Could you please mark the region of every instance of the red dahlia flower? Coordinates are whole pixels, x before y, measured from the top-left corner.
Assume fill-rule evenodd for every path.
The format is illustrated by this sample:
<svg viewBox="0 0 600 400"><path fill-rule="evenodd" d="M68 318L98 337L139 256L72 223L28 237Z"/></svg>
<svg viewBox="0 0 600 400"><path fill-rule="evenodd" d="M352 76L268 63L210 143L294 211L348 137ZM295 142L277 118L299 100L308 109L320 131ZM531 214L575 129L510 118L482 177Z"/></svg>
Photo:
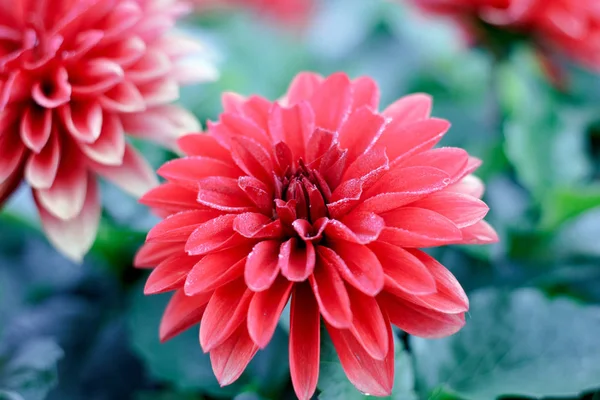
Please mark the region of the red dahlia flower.
<svg viewBox="0 0 600 400"><path fill-rule="evenodd" d="M0 0L0 203L8 197L23 178L32 187L43 225L52 243L61 251L72 258L79 259L87 252L95 237L100 211L96 180L98 175L112 181L138 197L157 183L153 171L125 138L124 132L172 145L181 133L198 128L197 122L185 110L167 104L178 98L178 84L210 77L210 71L198 67L191 69L182 59L196 48L189 40L167 33L183 10L181 5L169 0Z"/></svg>
<svg viewBox="0 0 600 400"><path fill-rule="evenodd" d="M506 30L518 35L523 35L533 41L538 46L538 50L545 56L550 49L558 50L592 69L600 70L600 3L596 0L412 0L424 9L437 13L449 15L461 21L468 31L483 40L478 21L482 21L486 23Z"/></svg>
<svg viewBox="0 0 600 400"><path fill-rule="evenodd" d="M425 337L438 337L456 333L463 325L469 301L458 282L441 264L418 248L460 243L489 243L498 240L494 230L482 219L489 209L480 199L484 185L471 175L480 163L460 148L433 148L450 126L446 120L430 118L431 99L422 93L402 98L379 114L377 85L367 77L351 81L342 72L326 78L304 72L296 77L283 100L272 102L256 96L247 99L233 94L224 95L224 112L217 123L208 123L208 135L188 135L179 140L180 147L189 156L166 163L158 173L169 181L147 193L141 200L166 218L149 232L147 241L136 257L138 267L154 267L145 287L145 294L175 291L160 325L160 339L166 340L200 321L201 348L210 354L214 372L223 386L236 380L258 349L268 345L285 305L291 300L289 355L292 380L298 398L307 399L314 393L318 377L321 322L327 328L348 378L359 390L375 395L389 395L393 385L394 356L391 323L412 334Z"/></svg>

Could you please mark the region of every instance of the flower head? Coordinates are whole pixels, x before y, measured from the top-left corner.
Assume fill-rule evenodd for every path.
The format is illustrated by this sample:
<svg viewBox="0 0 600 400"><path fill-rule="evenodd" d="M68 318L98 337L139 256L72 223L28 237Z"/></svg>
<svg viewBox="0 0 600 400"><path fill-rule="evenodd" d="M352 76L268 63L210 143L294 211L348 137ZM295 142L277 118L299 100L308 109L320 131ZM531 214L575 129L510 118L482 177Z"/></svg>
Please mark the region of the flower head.
<svg viewBox="0 0 600 400"><path fill-rule="evenodd" d="M258 349L268 345L285 305L291 300L289 353L292 380L298 398L307 399L314 393L318 377L321 316L349 379L361 391L376 395L390 394L393 382L394 356L391 323L412 334L434 338L454 333L462 327L469 302L459 283L441 264L418 248L458 243L489 243L498 240L494 230L482 219L489 209L479 198L483 192L482 182L470 174L481 163L459 148L433 148L450 126L447 121L430 117L431 99L422 93L402 98L379 114L377 85L367 77L351 81L343 72L326 77L304 72L296 77L284 98L274 103L257 96L246 98L227 93L223 100L225 110L217 123L209 123L208 134L183 136L178 143L188 156L168 162L158 172L168 181L145 195L141 200L166 218L149 232L146 243L135 258L138 267L155 267L146 283L145 294L175 291L161 322L160 339L166 340L200 321L200 345L210 355L214 372L223 386L237 379Z"/></svg>
<svg viewBox="0 0 600 400"><path fill-rule="evenodd" d="M32 187L43 225L50 239L57 248L74 259L79 259L87 252L95 237L100 211L96 180L98 174L112 181L134 195L141 195L157 182L152 170L138 153L125 139L124 133L156 140L167 145L174 145L177 137L183 132L199 128L195 119L185 111L167 104L177 98L179 84L210 77L211 71L200 67L190 68L182 58L197 49L189 40L168 33L178 15L185 11L181 4L168 0L18 0L0 2L0 202L7 198L23 178Z"/></svg>
<svg viewBox="0 0 600 400"><path fill-rule="evenodd" d="M479 40L486 41L481 28L481 22L501 29L531 41L536 45L540 54L546 56L550 50L557 50L592 69L600 70L600 43L597 39L600 34L600 9L596 0L412 0L418 5L431 12L448 15L460 20L465 28Z"/></svg>

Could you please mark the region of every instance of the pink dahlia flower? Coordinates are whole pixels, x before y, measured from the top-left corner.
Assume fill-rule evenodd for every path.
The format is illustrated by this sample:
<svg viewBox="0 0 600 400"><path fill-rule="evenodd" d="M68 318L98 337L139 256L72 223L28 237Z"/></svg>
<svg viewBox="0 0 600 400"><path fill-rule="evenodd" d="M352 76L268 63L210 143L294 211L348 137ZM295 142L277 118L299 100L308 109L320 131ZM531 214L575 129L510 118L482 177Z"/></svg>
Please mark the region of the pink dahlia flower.
<svg viewBox="0 0 600 400"><path fill-rule="evenodd" d="M155 267L145 285L145 294L175 291L160 325L160 338L165 341L200 321L200 347L210 354L214 372L222 386L236 381L254 354L269 343L285 305L291 300L289 355L292 381L298 398L309 399L315 391L319 370L320 324L327 329L349 380L360 390L374 395L388 395L392 389L394 372L394 346L391 323L414 335L431 338L453 334L464 325L469 302L462 288L449 271L419 248L460 243L495 243L497 235L483 219L489 209L480 199L484 185L471 174L481 163L459 148L433 148L450 126L447 121L430 117L431 99L422 93L405 97L378 113L379 91L374 81L364 77L351 81L343 72L324 78L309 72L296 76L283 100L272 102L257 96L245 98L232 94L224 95L224 112L217 123L209 123L208 134L183 136L178 143L187 156L167 163L158 170L167 182L147 193L141 200L166 218L149 232L146 242L135 259L138 267Z"/></svg>
<svg viewBox="0 0 600 400"><path fill-rule="evenodd" d="M138 197L157 183L154 173L138 152L127 142L124 133L173 145L180 133L199 128L194 118L184 110L167 104L178 98L179 84L210 77L210 71L199 67L192 68L182 59L197 47L188 40L168 32L184 9L180 4L167 0L17 0L0 2L0 204L23 179L31 186L44 228L55 247L72 259L81 259L95 239L100 212L96 177L102 176Z"/></svg>
<svg viewBox="0 0 600 400"><path fill-rule="evenodd" d="M546 55L549 50L557 50L592 69L600 70L600 3L596 0L412 0L423 8L432 12L451 16L461 21L466 29L476 36L480 36L477 21L483 21L488 24L505 29L514 33L524 35L537 44L541 54Z"/></svg>

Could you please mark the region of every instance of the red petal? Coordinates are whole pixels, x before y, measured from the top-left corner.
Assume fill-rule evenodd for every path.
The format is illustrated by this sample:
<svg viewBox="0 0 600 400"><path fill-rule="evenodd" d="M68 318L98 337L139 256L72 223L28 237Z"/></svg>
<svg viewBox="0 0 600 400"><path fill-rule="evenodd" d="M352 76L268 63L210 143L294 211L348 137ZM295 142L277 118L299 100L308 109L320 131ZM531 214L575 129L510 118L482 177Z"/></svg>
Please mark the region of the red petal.
<svg viewBox="0 0 600 400"><path fill-rule="evenodd" d="M217 217L221 214L217 211L209 210L191 210L180 212L169 216L151 229L147 236L147 241L185 242L196 228L201 224Z"/></svg>
<svg viewBox="0 0 600 400"><path fill-rule="evenodd" d="M320 162L320 158L331 148L335 135L333 131L326 130L318 126L314 131L309 138L308 143L306 147L306 162L313 166L312 163L316 162Z"/></svg>
<svg viewBox="0 0 600 400"><path fill-rule="evenodd" d="M459 228L451 221L445 217L433 211L419 208L407 207L403 207L393 211L382 214L387 227L382 232L379 239L382 241L394 244L401 247L426 247L437 246L456 242L462 240L462 235Z"/></svg>
<svg viewBox="0 0 600 400"><path fill-rule="evenodd" d="M177 290L171 298L163 314L159 330L159 335L161 342L165 342L194 325L199 323L204 313L206 306L213 293L203 293L196 296L188 296L181 290Z"/></svg>
<svg viewBox="0 0 600 400"><path fill-rule="evenodd" d="M444 313L425 308L396 297L389 293L384 292L378 296L378 301L383 309L386 311L392 323L404 331L412 335L430 339L440 338L451 335L459 331L465 325L465 318L463 313L455 314Z"/></svg>
<svg viewBox="0 0 600 400"><path fill-rule="evenodd" d="M348 116L352 105L351 88L351 83L347 75L343 73L335 73L326 78L320 86L315 91L310 100L311 105L315 113L315 123L317 127L332 131L337 131L343 122Z"/></svg>
<svg viewBox="0 0 600 400"><path fill-rule="evenodd" d="M104 109L113 112L126 113L142 111L146 108L146 100L138 88L133 83L126 81L121 81L99 97L99 101Z"/></svg>
<svg viewBox="0 0 600 400"><path fill-rule="evenodd" d="M185 245L185 251L191 255L199 255L222 249L228 248L240 244L247 240L237 235L233 230L233 222L236 216L233 214L226 214L210 220L198 226L194 232L190 236Z"/></svg>
<svg viewBox="0 0 600 400"><path fill-rule="evenodd" d="M198 190L197 202L213 209L229 212L246 212L255 210L254 205L239 186L237 179L222 177L208 177L197 180Z"/></svg>
<svg viewBox="0 0 600 400"><path fill-rule="evenodd" d="M283 276L285 276L288 280L296 282L301 282L307 279L313 272L315 265L315 251L312 242L302 242L294 238L292 238L281 245L279 256L279 268Z"/></svg>
<svg viewBox="0 0 600 400"><path fill-rule="evenodd" d="M93 244L95 239L100 218L101 209L98 192L97 185L94 179L90 176L86 181L86 191L84 195L84 202L79 212L74 216L67 220L57 218L45 209L43 204L40 201L40 191L34 191L34 198L38 207L42 224L50 242L62 253L71 259L80 262Z"/></svg>
<svg viewBox="0 0 600 400"><path fill-rule="evenodd" d="M196 201L197 193L189 189L173 183L164 183L159 186L152 189L142 196L139 202L150 207L154 207L168 210L172 212L186 211L192 209L207 208Z"/></svg>
<svg viewBox="0 0 600 400"><path fill-rule="evenodd" d="M477 177L473 175L468 175L453 185L448 186L446 190L449 191L463 194L475 197L480 199L484 195L485 186L481 180Z"/></svg>
<svg viewBox="0 0 600 400"><path fill-rule="evenodd" d="M129 144L126 144L122 165L116 166L108 166L96 163L92 163L92 168L100 175L118 186L126 192L136 197L140 197L149 190L158 185L158 181L153 169L140 153Z"/></svg>
<svg viewBox="0 0 600 400"><path fill-rule="evenodd" d="M280 220L278 219L274 221L263 214L257 213L244 213L237 216L234 222L233 229L241 235L248 238L257 239L273 239L282 237L283 233L283 228Z"/></svg>
<svg viewBox="0 0 600 400"><path fill-rule="evenodd" d="M292 152L292 159L297 160L305 157L305 146L315 127L315 118L313 110L307 102L303 102L288 108L283 108L276 103L274 103L269 115L269 131L275 143L280 142L284 142Z"/></svg>
<svg viewBox="0 0 600 400"><path fill-rule="evenodd" d="M179 85L174 76L169 75L169 76L157 79L146 83L138 84L138 89L143 98L146 107L152 107L164 105L179 99Z"/></svg>
<svg viewBox="0 0 600 400"><path fill-rule="evenodd" d="M348 149L348 163L352 162L367 151L375 142L381 134L386 121L383 116L378 114L366 107L362 107L352 113L344 123L339 133L339 146L343 149Z"/></svg>
<svg viewBox="0 0 600 400"><path fill-rule="evenodd" d="M89 144L81 143L80 148L87 157L100 164L115 166L120 166L123 161L126 144L123 127L118 116L114 114L109 114L104 116L101 132L99 136L94 142Z"/></svg>
<svg viewBox="0 0 600 400"><path fill-rule="evenodd" d="M359 77L352 82L353 111L363 106L368 106L372 110L376 111L378 109L380 96L379 89L375 81L368 77Z"/></svg>
<svg viewBox="0 0 600 400"><path fill-rule="evenodd" d="M319 373L320 343L320 318L318 306L308 285L296 285L292 298L290 316L290 331L289 348L290 372L295 393L300 400L309 400L315 392Z"/></svg>
<svg viewBox="0 0 600 400"><path fill-rule="evenodd" d="M379 147L375 147L358 157L347 169L342 178L342 181L356 179L360 179L363 184L363 188L370 188L385 172L389 170L389 161L384 148Z"/></svg>
<svg viewBox="0 0 600 400"><path fill-rule="evenodd" d="M170 256L177 253L184 254L183 249L183 243L159 242L149 242L151 243L146 243L141 246L136 255L133 263L136 268L152 268Z"/></svg>
<svg viewBox="0 0 600 400"><path fill-rule="evenodd" d="M34 189L47 189L51 187L57 175L60 159L60 152L59 135L54 134L44 148L39 154L30 154L27 160L24 173L27 181Z"/></svg>
<svg viewBox="0 0 600 400"><path fill-rule="evenodd" d="M348 287L348 292L351 304L352 316L352 325L350 329L353 335L370 356L377 360L383 360L389 351L389 347L387 331L389 323L384 318L375 298L364 294L351 287Z"/></svg>
<svg viewBox="0 0 600 400"><path fill-rule="evenodd" d="M124 74L123 68L117 63L107 59L97 58L81 64L81 68L76 68L69 77L72 83L72 91L74 95L81 96L79 95L88 96L92 95L96 96L110 89L123 80Z"/></svg>
<svg viewBox="0 0 600 400"><path fill-rule="evenodd" d="M459 148L445 147L428 150L411 157L402 164L403 167L412 166L423 166L434 167L447 173L450 179L450 185L463 177L468 166L469 160L469 154L464 150Z"/></svg>
<svg viewBox="0 0 600 400"><path fill-rule="evenodd" d="M440 140L450 127L449 121L440 119L433 118L408 124L393 120L387 125L380 137L377 146L385 147L390 160L399 160L400 157L404 158L412 154L430 149Z"/></svg>
<svg viewBox="0 0 600 400"><path fill-rule="evenodd" d="M381 232L385 227L384 219L374 213L364 212L352 212L342 218L340 222L351 231L358 241L354 240L350 240L358 243L365 244L370 243L376 240Z"/></svg>
<svg viewBox="0 0 600 400"><path fill-rule="evenodd" d="M263 183L268 184L272 181L273 168L273 164L270 156L263 146L250 139L242 137L236 137L231 139L231 152L234 162L246 173L262 181Z"/></svg>
<svg viewBox="0 0 600 400"><path fill-rule="evenodd" d="M205 134L189 134L178 139L178 145L183 152L190 156L201 156L215 158L228 163L232 161L230 152L219 144L214 138Z"/></svg>
<svg viewBox="0 0 600 400"><path fill-rule="evenodd" d="M238 328L227 340L210 352L210 357L213 371L221 386L225 386L231 384L239 378L251 360L258 350L258 346L255 345L248 334L246 327L242 324Z"/></svg>
<svg viewBox="0 0 600 400"><path fill-rule="evenodd" d="M381 265L374 254L365 246L349 242L340 241L331 243L329 248L322 246L317 246L317 252L323 261L330 264L337 269L341 276L349 283L366 294L374 296L383 288L384 280L384 274Z"/></svg>
<svg viewBox="0 0 600 400"><path fill-rule="evenodd" d="M261 292L255 293L249 307L247 320L248 326L248 331L253 341L261 348L265 348L270 341L274 333L281 314L289 298L293 284L285 279L280 278L268 289Z"/></svg>
<svg viewBox="0 0 600 400"><path fill-rule="evenodd" d="M204 352L209 352L227 340L245 320L252 295L251 291L247 289L243 279L238 279L216 290L209 301L200 325L200 343Z"/></svg>
<svg viewBox="0 0 600 400"><path fill-rule="evenodd" d="M243 176L238 179L238 186L255 205L259 210L265 214L271 213L273 208L273 195L269 193L272 191L263 183L258 179L248 176Z"/></svg>
<svg viewBox="0 0 600 400"><path fill-rule="evenodd" d="M340 218L354 208L358 204L363 193L363 184L361 180L357 179L352 179L344 182L335 189L331 196L331 200L329 204L327 204L327 208L332 218Z"/></svg>
<svg viewBox="0 0 600 400"><path fill-rule="evenodd" d="M462 237L460 243L467 244L486 244L495 243L499 241L499 237L495 231L487 222L482 220L472 225L465 228L461 229Z"/></svg>
<svg viewBox="0 0 600 400"><path fill-rule="evenodd" d="M393 286L411 294L419 295L435 293L436 289L435 279L422 262L417 258L407 251L400 247L383 242L374 242L368 246L377 256L384 270L386 277L386 286Z"/></svg>
<svg viewBox="0 0 600 400"><path fill-rule="evenodd" d="M13 135L8 129L8 127L4 127L0 125L0 129L4 128L6 131L1 131L0 138L0 182L4 182L16 170L22 165L21 162L25 151L25 147L19 139L15 130ZM0 123L4 121L0 121Z"/></svg>
<svg viewBox="0 0 600 400"><path fill-rule="evenodd" d="M421 93L416 93L401 98L389 106L382 112L385 117L392 118L397 123L402 124L406 124L426 119L429 117L432 107L432 98L430 95Z"/></svg>
<svg viewBox="0 0 600 400"><path fill-rule="evenodd" d="M434 211L450 220L459 228L470 226L483 219L489 210L488 206L482 201L476 198L463 194L446 191L434 193L411 204L411 207L415 207L422 208Z"/></svg>
<svg viewBox="0 0 600 400"><path fill-rule="evenodd" d="M314 73L306 72L302 72L295 76L289 87L284 101L289 105L294 105L302 101L309 100L317 89L322 83L324 79L322 76Z"/></svg>
<svg viewBox="0 0 600 400"><path fill-rule="evenodd" d="M328 323L337 328L350 328L352 321L352 314L350 306L350 300L344 283L336 269L331 263L318 257L316 266L313 274L309 278L320 312Z"/></svg>
<svg viewBox="0 0 600 400"><path fill-rule="evenodd" d="M200 156L192 156L172 160L162 165L157 171L160 176L172 182L176 182L194 189L198 188L198 181L203 178L217 176L219 177L238 178L242 172L232 164L226 163L217 159Z"/></svg>
<svg viewBox="0 0 600 400"><path fill-rule="evenodd" d="M69 80L69 75L64 67L58 67L56 71L43 82L38 81L33 84L31 94L33 99L40 107L53 109L60 106L68 102L71 98L72 89Z"/></svg>
<svg viewBox="0 0 600 400"><path fill-rule="evenodd" d="M397 168L393 169L381 177L377 183L369 189L365 195L367 199L357 207L357 211L368 211L377 213L381 213L396 209L419 199L430 194L441 190L449 184L449 176L444 172L435 168L429 167L409 167L407 168Z"/></svg>
<svg viewBox="0 0 600 400"><path fill-rule="evenodd" d="M327 329L340 360L342 366L349 380L359 391L375 396L386 396L390 395L392 390L394 377L394 347L393 334L391 330L391 325L387 322L387 329L388 349L387 356L382 360L377 360L371 357L362 346L355 338L349 330L339 330L326 324Z"/></svg>
<svg viewBox="0 0 600 400"><path fill-rule="evenodd" d="M30 149L36 153L40 153L48 141L52 127L52 111L47 108L42 108L34 106L31 106L26 108L21 120L20 131L20 136L24 144Z"/></svg>
<svg viewBox="0 0 600 400"><path fill-rule="evenodd" d="M256 292L262 291L268 289L274 282L279 272L278 261L280 242L275 240L268 240L256 244L247 258L244 275L247 286L252 290Z"/></svg>
<svg viewBox="0 0 600 400"><path fill-rule="evenodd" d="M250 246L245 245L213 253L211 253L203 257L193 268L187 276L184 288L186 295L195 295L200 293L212 291L228 283L241 277L243 274L246 258L250 250Z"/></svg>
<svg viewBox="0 0 600 400"><path fill-rule="evenodd" d="M186 254L176 254L163 261L155 268L147 279L144 290L144 294L148 295L166 292L183 287L184 282L188 274L200 259L198 256L189 256Z"/></svg>

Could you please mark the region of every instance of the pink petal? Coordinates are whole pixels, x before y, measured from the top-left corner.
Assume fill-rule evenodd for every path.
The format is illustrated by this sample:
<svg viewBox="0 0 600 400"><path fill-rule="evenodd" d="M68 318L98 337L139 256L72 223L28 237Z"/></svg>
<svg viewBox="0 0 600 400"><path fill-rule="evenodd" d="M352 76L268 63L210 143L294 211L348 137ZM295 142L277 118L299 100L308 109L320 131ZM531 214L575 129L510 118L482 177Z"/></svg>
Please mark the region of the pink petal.
<svg viewBox="0 0 600 400"><path fill-rule="evenodd" d="M32 154L28 157L25 168L25 178L30 185L36 189L47 189L51 187L57 174L60 160L60 154L59 135L54 133L46 145L39 154Z"/></svg>
<svg viewBox="0 0 600 400"><path fill-rule="evenodd" d="M161 293L182 288L188 274L200 259L198 256L189 256L186 254L176 254L162 261L152 272L147 279L143 293L147 295Z"/></svg>
<svg viewBox="0 0 600 400"><path fill-rule="evenodd" d="M167 210L173 213L193 209L206 209L206 207L196 202L197 192L173 183L164 183L150 190L141 197L139 201L140 203L148 206Z"/></svg>
<svg viewBox="0 0 600 400"><path fill-rule="evenodd" d="M368 189L375 183L389 170L389 160L385 152L385 149L380 147L375 147L358 157L347 169L342 178L342 181L357 179L361 181L364 190Z"/></svg>
<svg viewBox="0 0 600 400"><path fill-rule="evenodd" d="M348 163L352 162L367 151L377 140L379 136L382 132L386 121L383 116L378 114L366 107L361 107L352 113L342 126L339 133L339 146L343 149L348 149Z"/></svg>
<svg viewBox="0 0 600 400"><path fill-rule="evenodd" d="M486 244L495 243L499 241L499 237L493 228L485 221L482 220L472 225L461 229L462 237L460 243L467 244Z"/></svg>
<svg viewBox="0 0 600 400"><path fill-rule="evenodd" d="M178 141L178 145L183 152L191 156L204 156L218 159L225 162L232 162L230 152L219 144L214 137L203 134L190 134L181 137Z"/></svg>
<svg viewBox="0 0 600 400"><path fill-rule="evenodd" d="M449 219L433 211L419 208L409 207L404 207L382 214L385 221L387 228L384 229L379 238L382 241L394 244L401 247L424 247L437 246L456 242L462 239L462 235L459 228Z"/></svg>
<svg viewBox="0 0 600 400"><path fill-rule="evenodd" d="M224 342L231 336L244 321L247 315L248 307L252 297L252 293L246 286L242 278L221 287L216 290L209 301L200 325L200 344L205 353L211 351Z"/></svg>
<svg viewBox="0 0 600 400"><path fill-rule="evenodd" d="M138 151L133 148L130 144L126 144L122 164L119 166L108 166L96 163L92 163L92 167L97 173L118 186L126 192L136 197L141 196L154 187L158 185L158 181L151 167Z"/></svg>
<svg viewBox="0 0 600 400"><path fill-rule="evenodd" d="M0 130L0 182L4 182L15 170L21 166L22 159L25 151L25 147L19 139L16 132L12 133L7 128L0 126L0 127L8 130Z"/></svg>
<svg viewBox="0 0 600 400"><path fill-rule="evenodd" d="M210 210L187 210L171 215L160 222L151 229L147 236L147 241L180 242L185 242L197 227L206 222L221 215L218 211Z"/></svg>
<svg viewBox="0 0 600 400"><path fill-rule="evenodd" d="M319 308L307 284L296 285L292 298L290 316L290 329L289 350L290 372L295 393L299 400L309 400L315 392L319 373L320 343L320 321Z"/></svg>
<svg viewBox="0 0 600 400"><path fill-rule="evenodd" d="M69 82L69 75L64 67L58 67L53 75L48 77L47 80L35 82L32 87L31 95L33 99L40 107L53 109L60 106L68 102L71 97L71 86Z"/></svg>
<svg viewBox="0 0 600 400"><path fill-rule="evenodd" d="M77 150L67 147L62 147L65 152L61 155L61 159L56 176L50 188L36 191L37 200L43 207L47 211L55 217L60 219L67 220L71 219L80 214L86 200L90 191L88 183L89 176L83 163L83 159Z"/></svg>
<svg viewBox="0 0 600 400"><path fill-rule="evenodd" d="M260 144L250 139L242 137L236 137L231 139L231 151L232 157L237 166L249 175L250 175L262 181L263 183L268 184L272 181L273 165L270 155Z"/></svg>
<svg viewBox="0 0 600 400"><path fill-rule="evenodd" d="M98 98L100 103L105 110L113 112L126 113L142 111L146 108L146 100L138 88L133 83L126 81L121 81Z"/></svg>
<svg viewBox="0 0 600 400"><path fill-rule="evenodd" d="M281 278L280 278L268 289L261 292L255 293L250 304L247 317L248 331L254 343L261 348L265 348L270 341L275 331L282 312L289 299L293 283Z"/></svg>
<svg viewBox="0 0 600 400"><path fill-rule="evenodd" d="M403 123L393 119L386 127L380 137L377 146L385 147L390 160L399 160L416 153L430 149L440 140L450 127L449 122L441 119L431 118L409 124Z"/></svg>
<svg viewBox="0 0 600 400"><path fill-rule="evenodd" d="M251 339L247 331L245 324L241 324L231 336L217 347L210 351L210 357L213 371L221 386L225 386L230 384L237 380L241 375L250 361L259 349Z"/></svg>
<svg viewBox="0 0 600 400"><path fill-rule="evenodd" d="M363 193L363 182L359 179L351 179L344 182L335 189L331 196L329 204L327 204L327 208L332 218L340 218L354 208L358 204L360 203L360 199Z"/></svg>
<svg viewBox="0 0 600 400"><path fill-rule="evenodd" d="M279 241L272 240L263 241L255 245L247 259L244 274L246 283L250 289L256 292L262 291L268 289L274 282L279 272L278 259L280 246Z"/></svg>
<svg viewBox="0 0 600 400"><path fill-rule="evenodd" d="M29 106L25 110L21 120L20 131L20 135L23 142L27 147L36 153L40 153L48 141L49 139L52 127L52 112L50 109L33 106Z"/></svg>
<svg viewBox="0 0 600 400"><path fill-rule="evenodd" d="M208 177L197 180L198 190L197 202L213 209L229 212L241 212L256 211L254 205L239 186L237 179L222 177Z"/></svg>
<svg viewBox="0 0 600 400"><path fill-rule="evenodd" d="M267 214L272 212L273 206L273 196L269 187L268 187L258 179L248 176L243 176L238 179L238 186L263 214Z"/></svg>
<svg viewBox="0 0 600 400"><path fill-rule="evenodd" d="M427 119L429 117L432 107L432 98L430 95L421 93L416 93L401 98L389 106L382 112L385 117L392 118L397 123L402 124L406 124Z"/></svg>
<svg viewBox="0 0 600 400"><path fill-rule="evenodd" d="M463 176L469 162L469 155L465 150L458 148L444 147L442 148L437 148L425 151L415 155L406 160L407 161L401 164L405 167L412 166L423 166L434 167L447 173L450 178L450 184L454 183Z"/></svg>
<svg viewBox="0 0 600 400"><path fill-rule="evenodd" d="M111 60L100 58L96 58L86 63L82 63L80 68L73 69L69 77L72 85L72 91L75 96L96 96L109 90L123 80L124 76L123 68L118 64Z"/></svg>
<svg viewBox="0 0 600 400"><path fill-rule="evenodd" d="M317 252L322 261L331 264L347 282L366 294L374 296L383 288L384 282L384 276L383 269L376 257L367 247L362 245L344 241L330 243L330 248L322 246L317 246Z"/></svg>
<svg viewBox="0 0 600 400"><path fill-rule="evenodd" d="M319 162L320 165L320 159L331 147L334 141L335 136L335 132L321 128L322 127L317 127L312 133L308 141L306 148L306 160L304 160L310 164L314 162Z"/></svg>
<svg viewBox="0 0 600 400"><path fill-rule="evenodd" d="M172 160L164 164L158 169L157 173L164 178L172 182L176 182L194 189L198 187L198 181L202 178L214 176L219 176L233 178L237 178L242 172L235 166L217 159L200 156L191 156Z"/></svg>
<svg viewBox="0 0 600 400"><path fill-rule="evenodd" d="M92 143L98 139L102 131L104 118L101 106L98 102L93 101L89 102L72 102L63 106L59 110L59 114L67 130L75 140L85 143ZM110 123L116 124L112 121L107 122Z"/></svg>
<svg viewBox="0 0 600 400"><path fill-rule="evenodd" d="M324 80L322 76L314 73L306 72L301 72L295 76L288 89L284 102L288 105L292 106L303 101L308 100L312 97L314 93Z"/></svg>
<svg viewBox="0 0 600 400"><path fill-rule="evenodd" d="M248 238L257 239L272 239L281 238L283 235L283 229L280 219L275 220L259 213L244 213L237 216L234 222L233 229L241 235Z"/></svg>
<svg viewBox="0 0 600 400"><path fill-rule="evenodd" d="M383 360L388 353L389 349L388 335L387 333L389 322L385 320L383 315L374 297L366 295L349 286L348 290L353 318L350 330L356 339L369 355L377 360Z"/></svg>
<svg viewBox="0 0 600 400"><path fill-rule="evenodd" d="M289 280L295 282L300 282L304 281L312 274L315 267L315 251L312 242L302 242L295 238L292 238L281 245L279 255L279 268L283 276Z"/></svg>
<svg viewBox="0 0 600 400"><path fill-rule="evenodd" d="M186 243L185 250L189 255L199 255L235 246L243 241L236 238L237 234L233 230L233 222L236 216L235 214L226 214L210 220L198 226L190 236ZM245 238L239 237L245 241Z"/></svg>
<svg viewBox="0 0 600 400"><path fill-rule="evenodd" d="M463 228L470 226L483 219L490 208L484 202L472 196L446 191L441 192L434 193L411 204L410 206L427 209L435 212L445 217L450 220L459 228Z"/></svg>
<svg viewBox="0 0 600 400"><path fill-rule="evenodd" d="M103 54L109 61L124 68L127 68L137 61L146 51L146 44L143 39L136 36L132 36L128 37L124 37L108 46L103 49ZM92 60L89 62L93 62L97 60Z"/></svg>
<svg viewBox="0 0 600 400"><path fill-rule="evenodd" d="M362 211L380 213L396 209L402 206L410 203L422 197L441 190L449 184L449 177L444 171L431 167L407 167L409 168L396 167L380 178L379 181L368 190L365 195L367 199L357 207L357 211Z"/></svg>
<svg viewBox="0 0 600 400"><path fill-rule="evenodd" d="M365 212L352 212L341 219L340 223L352 232L352 235L358 240L349 240L362 244L370 243L376 240L381 232L385 227L385 222L381 217L373 213Z"/></svg>
<svg viewBox="0 0 600 400"><path fill-rule="evenodd" d="M352 315L349 296L343 281L336 269L333 265L320 257L317 257L317 264L313 274L309 278L310 283L315 297L319 306L319 311L328 323L337 328L350 328L352 321Z"/></svg>
<svg viewBox="0 0 600 400"><path fill-rule="evenodd" d="M306 144L315 127L315 116L313 110L307 102L302 102L288 108L282 108L279 104L275 103L271 109L268 122L269 126L269 131L275 143L279 142L283 142L289 147L292 152L292 159L296 160L304 157Z"/></svg>
<svg viewBox="0 0 600 400"><path fill-rule="evenodd" d="M136 268L153 268L161 262L175 253L184 254L182 243L172 242L148 242L143 244L136 254L133 263Z"/></svg>
<svg viewBox="0 0 600 400"><path fill-rule="evenodd" d="M399 289L411 294L419 295L435 293L436 289L435 279L422 262L406 250L401 247L380 241L369 244L369 248L375 253L383 267L384 272L386 276L386 286L391 285Z"/></svg>
<svg viewBox="0 0 600 400"><path fill-rule="evenodd" d="M94 142L89 144L81 143L80 148L85 155L97 163L110 166L119 166L123 161L125 150L125 138L123 128L118 116L113 114L109 114L104 117L101 132L99 136Z"/></svg>
<svg viewBox="0 0 600 400"><path fill-rule="evenodd" d="M459 331L465 325L465 318L463 313L455 314L444 313L416 305L396 297L388 293L384 292L378 296L378 301L381 306L387 313L392 323L404 331L412 335L425 338L432 339L440 338L451 335Z"/></svg>
<svg viewBox="0 0 600 400"><path fill-rule="evenodd" d="M446 190L453 192L460 193L478 198L480 199L484 194L485 186L483 182L477 177L473 175L466 175L463 179L452 185L448 186Z"/></svg>
<svg viewBox="0 0 600 400"><path fill-rule="evenodd" d="M151 107L160 106L175 101L179 98L179 86L176 80L172 77L168 76L144 83L138 84L137 88L143 99L145 107ZM141 111L139 109L134 111Z"/></svg>
<svg viewBox="0 0 600 400"><path fill-rule="evenodd" d="M126 73L127 79L137 84L140 83L150 81L165 76L170 72L172 65L168 56L161 51L159 51L152 49L148 49L134 64L127 68Z"/></svg>
<svg viewBox="0 0 600 400"><path fill-rule="evenodd" d="M194 325L199 323L202 318L208 302L213 293L203 293L196 296L186 296L183 290L177 290L171 298L165 310L160 324L159 333L160 341L164 342L170 339Z"/></svg>
<svg viewBox="0 0 600 400"><path fill-rule="evenodd" d="M362 346L355 338L349 330L341 330L334 328L327 324L326 327L340 360L342 366L346 375L352 384L360 391L375 396L387 396L391 394L394 377L394 346L393 335L390 325L388 321L386 330L388 341L388 351L386 357L382 360L377 360L371 357Z"/></svg>
<svg viewBox="0 0 600 400"><path fill-rule="evenodd" d="M49 240L59 251L69 258L75 261L80 262L91 247L95 239L100 218L101 208L98 196L97 184L91 176L84 181L88 183L84 203L79 213L69 219L62 219L56 217L48 211L40 200L40 191L34 191L34 197L39 211L42 224Z"/></svg>
<svg viewBox="0 0 600 400"><path fill-rule="evenodd" d="M184 289L187 295L195 295L199 293L208 292L212 291L226 284L239 278L243 275L246 259L252 247L247 245L240 246L208 254L197 263L189 273L186 280Z"/></svg>
<svg viewBox="0 0 600 400"><path fill-rule="evenodd" d="M369 108L374 111L378 110L380 94L379 89L375 81L368 77L359 77L352 82L353 111L365 106L369 107Z"/></svg>
<svg viewBox="0 0 600 400"><path fill-rule="evenodd" d="M335 73L326 78L320 86L315 91L310 99L311 105L315 113L315 125L320 128L332 131L337 131L343 122L348 116L352 104L351 89L351 82L345 73Z"/></svg>

